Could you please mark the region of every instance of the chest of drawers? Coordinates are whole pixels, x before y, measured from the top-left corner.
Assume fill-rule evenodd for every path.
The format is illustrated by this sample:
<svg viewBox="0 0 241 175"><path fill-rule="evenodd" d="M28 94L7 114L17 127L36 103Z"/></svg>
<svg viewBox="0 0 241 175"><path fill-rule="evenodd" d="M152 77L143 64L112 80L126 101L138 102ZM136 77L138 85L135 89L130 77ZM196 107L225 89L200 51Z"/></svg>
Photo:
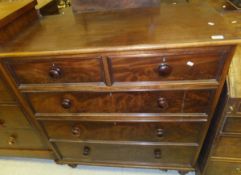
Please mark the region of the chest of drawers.
<svg viewBox="0 0 241 175"><path fill-rule="evenodd" d="M37 131L33 128L24 114L22 110L13 96L6 87L4 82L0 78L0 128L0 154L6 156L22 156L26 157L47 158L52 158L53 156L48 148L48 146L43 140Z"/></svg>
<svg viewBox="0 0 241 175"><path fill-rule="evenodd" d="M208 136L200 158L201 173L206 175L223 174L232 174L236 175L240 174L241 164L241 134L240 130L241 126L241 109L240 86L240 74L241 76L240 67L240 46L237 51L229 72L229 77L227 82L227 86L224 88L222 96L219 103L219 109L215 114L214 118L213 123L214 128L210 128Z"/></svg>
<svg viewBox="0 0 241 175"><path fill-rule="evenodd" d="M84 14L75 19L68 10L65 15L48 17L38 24L34 25L21 36L3 47L0 54L1 62L0 69L26 113L31 117L33 123L48 140L51 147L55 154L57 163L75 165L79 164L130 167L141 167L179 170L183 174L196 168L196 163L220 95L237 42L237 36L232 27L226 26L221 17L207 7L180 4L176 6L164 5L157 13L150 9L143 9L142 13L136 13L132 10L99 14ZM207 18L210 14L219 24L218 28L202 25L209 23ZM195 25L186 29L176 26L184 26L188 20L194 21L197 16L200 20ZM226 39L218 41L209 38L221 30ZM167 14L172 14L174 22L167 21ZM59 26L63 27L60 32L56 32ZM194 12L191 17L186 11ZM179 15L185 20L178 20ZM181 37L178 33L183 33Z"/></svg>

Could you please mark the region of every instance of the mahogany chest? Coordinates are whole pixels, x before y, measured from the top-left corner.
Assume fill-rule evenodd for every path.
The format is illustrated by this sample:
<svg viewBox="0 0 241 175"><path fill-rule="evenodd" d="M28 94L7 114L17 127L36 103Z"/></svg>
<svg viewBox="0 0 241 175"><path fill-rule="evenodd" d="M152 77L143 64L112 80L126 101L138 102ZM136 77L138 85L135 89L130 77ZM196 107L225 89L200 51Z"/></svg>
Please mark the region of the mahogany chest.
<svg viewBox="0 0 241 175"><path fill-rule="evenodd" d="M56 162L62 164L68 164L74 167L79 164L130 167L141 167L179 170L182 175L197 168L197 161L220 95L236 45L240 40L238 33L223 21L223 17L207 6L203 5L198 6L194 5L180 4L173 5L165 4L158 10L150 8L144 9L139 14L134 10L127 10L105 13L89 13L74 17L71 11L66 11L64 15L47 17L36 23L14 40L3 45L0 51L0 70L27 116L49 144L50 148L54 153ZM218 26L209 26L210 15Z"/></svg>

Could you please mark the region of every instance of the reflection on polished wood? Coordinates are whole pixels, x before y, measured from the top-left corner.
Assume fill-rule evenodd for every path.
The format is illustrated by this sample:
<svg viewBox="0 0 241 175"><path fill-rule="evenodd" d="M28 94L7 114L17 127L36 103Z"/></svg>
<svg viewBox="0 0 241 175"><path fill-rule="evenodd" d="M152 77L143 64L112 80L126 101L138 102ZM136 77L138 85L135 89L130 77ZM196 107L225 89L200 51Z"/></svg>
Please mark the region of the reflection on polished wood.
<svg viewBox="0 0 241 175"><path fill-rule="evenodd" d="M233 27L226 24L223 19L215 10L204 5L191 5L183 4L171 5L165 4L160 7L161 10L151 9L125 10L121 12L99 13L91 13L74 16L69 8L63 16L53 16L47 17L39 23L37 23L15 40L9 44L5 45L1 50L2 56L13 55L27 55L22 52L41 52L41 55L52 53L58 54L69 53L84 53L96 51L100 52L107 51L140 50L163 48L184 47L192 46L233 44L239 42L240 36L233 29ZM210 38L214 35L223 35L224 40L214 40ZM211 27L207 24L211 21L215 21L216 25ZM2 54L8 52L10 54Z"/></svg>

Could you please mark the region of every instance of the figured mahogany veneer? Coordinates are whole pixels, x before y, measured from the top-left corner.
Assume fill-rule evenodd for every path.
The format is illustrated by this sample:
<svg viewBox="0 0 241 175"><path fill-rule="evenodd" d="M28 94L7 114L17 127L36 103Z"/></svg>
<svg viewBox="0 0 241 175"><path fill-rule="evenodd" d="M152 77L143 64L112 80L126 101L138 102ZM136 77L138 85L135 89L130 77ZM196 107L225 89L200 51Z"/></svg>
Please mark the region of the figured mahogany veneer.
<svg viewBox="0 0 241 175"><path fill-rule="evenodd" d="M109 58L112 66L111 69L113 73L113 81L116 82L148 81L159 81L182 80L189 80L212 79L219 79L219 74L222 69L223 60L228 52L228 48L200 48L198 49L189 49L188 51L182 50L171 50L168 52L163 51L158 54L160 55L142 55L118 56L114 56Z"/></svg>
<svg viewBox="0 0 241 175"><path fill-rule="evenodd" d="M82 92L74 93L76 92L66 93L29 93L25 95L36 113L171 113L169 112L178 113L208 113L210 109L210 103L212 99L212 91L206 90L198 90L194 91L174 91L140 92L133 92L129 93L121 92L106 93Z"/></svg>
<svg viewBox="0 0 241 175"><path fill-rule="evenodd" d="M53 58L45 61L24 61L11 63L9 66L12 71L15 76L16 74L16 80L18 84L25 84L58 83L63 83L96 82L104 82L102 70L103 70L103 65L101 59L97 58L89 59L83 58L85 59L74 59L66 57L66 60L58 60ZM28 67L28 69L25 68Z"/></svg>

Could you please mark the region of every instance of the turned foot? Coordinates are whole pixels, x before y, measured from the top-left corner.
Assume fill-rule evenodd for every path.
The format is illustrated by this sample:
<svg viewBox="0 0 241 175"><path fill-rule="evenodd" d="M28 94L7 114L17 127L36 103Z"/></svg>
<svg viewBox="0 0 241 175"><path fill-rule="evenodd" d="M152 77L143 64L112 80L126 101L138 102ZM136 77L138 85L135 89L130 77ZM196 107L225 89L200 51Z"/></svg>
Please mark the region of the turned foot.
<svg viewBox="0 0 241 175"><path fill-rule="evenodd" d="M75 164L68 164L68 166L72 168L75 168L79 165Z"/></svg>
<svg viewBox="0 0 241 175"><path fill-rule="evenodd" d="M160 169L161 171L165 172L169 171L166 169Z"/></svg>
<svg viewBox="0 0 241 175"><path fill-rule="evenodd" d="M56 164L60 165L64 165L64 164L59 162L58 160L54 160Z"/></svg>
<svg viewBox="0 0 241 175"><path fill-rule="evenodd" d="M190 172L188 171L179 171L177 172L181 175L186 175Z"/></svg>

